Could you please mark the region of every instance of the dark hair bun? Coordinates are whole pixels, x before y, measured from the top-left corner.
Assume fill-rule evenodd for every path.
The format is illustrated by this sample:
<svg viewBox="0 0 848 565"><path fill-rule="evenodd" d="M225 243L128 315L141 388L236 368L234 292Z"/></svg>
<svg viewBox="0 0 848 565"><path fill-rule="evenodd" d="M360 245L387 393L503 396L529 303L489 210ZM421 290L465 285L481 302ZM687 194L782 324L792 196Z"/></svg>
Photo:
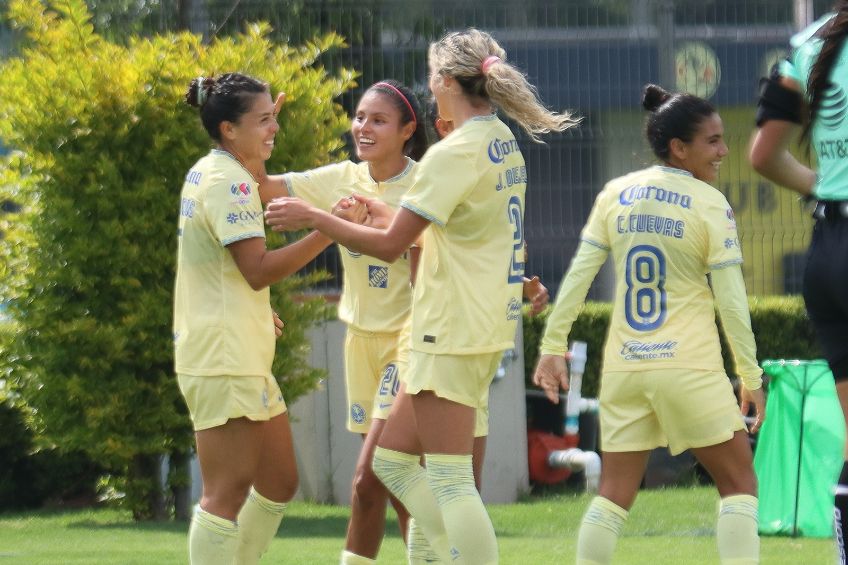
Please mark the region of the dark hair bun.
<svg viewBox="0 0 848 565"><path fill-rule="evenodd" d="M648 83L643 89L642 105L645 110L652 112L656 111L659 107L671 97L671 94L658 85Z"/></svg>
<svg viewBox="0 0 848 565"><path fill-rule="evenodd" d="M185 95L185 102L190 106L198 108L202 107L216 82L215 77L198 77L192 80Z"/></svg>

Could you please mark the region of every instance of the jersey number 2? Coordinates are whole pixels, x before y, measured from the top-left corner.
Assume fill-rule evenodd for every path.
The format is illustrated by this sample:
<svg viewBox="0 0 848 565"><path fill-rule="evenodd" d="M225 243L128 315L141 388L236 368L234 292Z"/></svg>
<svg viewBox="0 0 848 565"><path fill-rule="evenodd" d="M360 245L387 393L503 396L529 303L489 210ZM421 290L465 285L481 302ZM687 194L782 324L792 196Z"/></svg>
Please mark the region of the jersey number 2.
<svg viewBox="0 0 848 565"><path fill-rule="evenodd" d="M657 329L664 323L667 311L665 283L666 277L666 259L661 250L651 245L637 245L629 250L626 260L625 280L627 287L625 297L625 316L628 324L637 331L648 331Z"/></svg>
<svg viewBox="0 0 848 565"><path fill-rule="evenodd" d="M513 250L509 268L508 279L508 284L523 283L523 276L525 271L524 248L523 213L521 199L517 196L512 196L509 201L507 210L509 222L513 229Z"/></svg>

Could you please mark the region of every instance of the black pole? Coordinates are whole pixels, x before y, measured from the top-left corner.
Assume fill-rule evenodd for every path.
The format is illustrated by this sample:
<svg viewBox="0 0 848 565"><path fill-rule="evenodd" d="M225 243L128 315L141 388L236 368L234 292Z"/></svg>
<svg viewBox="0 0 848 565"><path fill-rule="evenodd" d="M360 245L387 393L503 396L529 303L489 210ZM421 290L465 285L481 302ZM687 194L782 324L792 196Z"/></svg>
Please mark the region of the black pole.
<svg viewBox="0 0 848 565"><path fill-rule="evenodd" d="M800 484L802 464L802 459L804 432L804 426L805 408L808 390L807 387L807 379L809 366L804 364L803 382L801 389L802 394L801 405L801 418L799 434L799 443L797 463L796 478L795 503L793 521L793 530L792 537L798 537L798 520L800 489Z"/></svg>

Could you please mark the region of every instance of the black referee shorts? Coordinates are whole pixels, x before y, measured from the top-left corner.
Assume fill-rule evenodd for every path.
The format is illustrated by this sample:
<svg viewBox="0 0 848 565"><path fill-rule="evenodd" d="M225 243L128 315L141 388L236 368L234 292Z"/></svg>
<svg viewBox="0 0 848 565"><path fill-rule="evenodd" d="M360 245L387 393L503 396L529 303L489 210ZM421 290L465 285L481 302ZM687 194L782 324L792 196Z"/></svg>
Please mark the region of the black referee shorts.
<svg viewBox="0 0 848 565"><path fill-rule="evenodd" d="M848 380L848 201L825 201L818 204L815 215L816 222L808 252L803 284L803 294L808 313L817 333L824 354L837 381Z"/></svg>

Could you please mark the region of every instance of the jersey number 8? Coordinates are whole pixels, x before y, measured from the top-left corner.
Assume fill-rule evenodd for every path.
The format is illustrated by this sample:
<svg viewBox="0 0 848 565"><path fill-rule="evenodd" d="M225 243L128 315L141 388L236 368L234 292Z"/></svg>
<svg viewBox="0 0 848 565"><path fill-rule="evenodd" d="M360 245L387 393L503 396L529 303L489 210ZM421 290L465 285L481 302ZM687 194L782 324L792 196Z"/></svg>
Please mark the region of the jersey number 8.
<svg viewBox="0 0 848 565"><path fill-rule="evenodd" d="M666 260L661 250L653 246L647 245L636 245L627 253L626 263L625 280L627 287L625 297L625 315L628 325L638 331L648 331L657 329L664 323L667 311L665 283L666 277Z"/></svg>

